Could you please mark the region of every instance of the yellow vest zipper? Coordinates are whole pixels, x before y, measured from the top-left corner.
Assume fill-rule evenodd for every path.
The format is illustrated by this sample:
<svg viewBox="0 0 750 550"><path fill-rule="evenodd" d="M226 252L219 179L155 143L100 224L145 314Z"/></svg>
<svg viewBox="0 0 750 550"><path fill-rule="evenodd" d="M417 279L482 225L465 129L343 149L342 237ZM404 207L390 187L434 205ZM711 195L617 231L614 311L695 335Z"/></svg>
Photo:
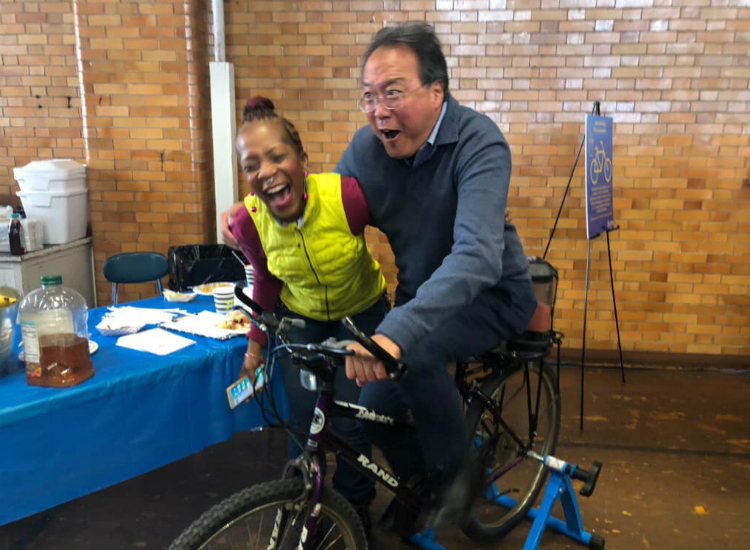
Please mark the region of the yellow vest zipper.
<svg viewBox="0 0 750 550"><path fill-rule="evenodd" d="M328 289L327 285L322 285L322 284L314 267L307 249L305 239L303 234L301 230L297 227L293 228L298 234L301 240L305 256L315 277L318 284L322 286L324 290L325 295L326 313L329 322L331 320L330 309L328 295Z"/></svg>

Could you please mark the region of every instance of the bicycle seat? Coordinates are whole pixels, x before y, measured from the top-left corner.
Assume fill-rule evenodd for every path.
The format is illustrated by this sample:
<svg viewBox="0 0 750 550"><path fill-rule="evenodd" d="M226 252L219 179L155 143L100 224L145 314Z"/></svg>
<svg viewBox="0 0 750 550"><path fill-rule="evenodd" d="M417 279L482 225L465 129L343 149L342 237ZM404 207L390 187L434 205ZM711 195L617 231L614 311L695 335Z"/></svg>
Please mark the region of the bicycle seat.
<svg viewBox="0 0 750 550"><path fill-rule="evenodd" d="M508 350L523 354L525 359L526 354L530 354L534 356L541 354L545 356L549 354L553 344L552 331L537 332L537 331L528 330L518 336L508 341L506 345ZM529 360L535 357L528 357Z"/></svg>

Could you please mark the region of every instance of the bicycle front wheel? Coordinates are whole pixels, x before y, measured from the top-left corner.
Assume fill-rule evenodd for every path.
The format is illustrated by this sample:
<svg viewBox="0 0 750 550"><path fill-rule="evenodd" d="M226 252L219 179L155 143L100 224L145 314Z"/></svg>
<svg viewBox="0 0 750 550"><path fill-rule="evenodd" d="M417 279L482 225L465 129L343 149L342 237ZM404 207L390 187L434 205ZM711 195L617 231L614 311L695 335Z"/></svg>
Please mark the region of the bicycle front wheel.
<svg viewBox="0 0 750 550"><path fill-rule="evenodd" d="M474 439L474 452L486 470L488 482L484 492L476 501L461 526L467 536L476 541L485 542L495 541L505 535L525 516L543 488L547 473L542 463L526 457L525 451L532 450L543 456L554 453L560 428L560 401L555 377L551 370L542 363L535 363L491 377L481 385L481 391L492 400L495 410L494 414L478 399L474 399L467 414L467 426ZM498 419L498 415L508 428L507 430Z"/></svg>
<svg viewBox="0 0 750 550"><path fill-rule="evenodd" d="M297 549L308 512L302 479L296 478L268 482L248 488L228 498L210 509L184 531L170 546L170 550L244 550L263 549L292 550ZM366 550L367 544L364 529L354 509L341 495L328 488L321 503L321 514L316 533L310 534L313 549L331 549Z"/></svg>

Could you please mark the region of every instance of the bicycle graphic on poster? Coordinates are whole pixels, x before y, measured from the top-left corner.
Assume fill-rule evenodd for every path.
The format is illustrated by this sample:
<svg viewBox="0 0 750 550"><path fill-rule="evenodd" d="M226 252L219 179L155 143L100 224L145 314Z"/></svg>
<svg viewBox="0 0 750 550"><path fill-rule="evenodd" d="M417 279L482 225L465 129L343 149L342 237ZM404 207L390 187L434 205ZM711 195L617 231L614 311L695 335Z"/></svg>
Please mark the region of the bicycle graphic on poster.
<svg viewBox="0 0 750 550"><path fill-rule="evenodd" d="M612 162L606 155L604 144L601 140L598 146L594 145L595 151L594 157L591 161L590 167L591 181L594 186L598 183L599 175L604 171L604 178L607 183L612 182Z"/></svg>

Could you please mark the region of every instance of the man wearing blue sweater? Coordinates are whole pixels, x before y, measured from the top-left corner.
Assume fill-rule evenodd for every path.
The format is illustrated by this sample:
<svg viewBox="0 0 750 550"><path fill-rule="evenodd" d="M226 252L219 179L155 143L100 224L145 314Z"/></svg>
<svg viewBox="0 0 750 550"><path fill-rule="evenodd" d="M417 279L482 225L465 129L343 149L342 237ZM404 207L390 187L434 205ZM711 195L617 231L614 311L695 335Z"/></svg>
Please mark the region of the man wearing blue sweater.
<svg viewBox="0 0 750 550"><path fill-rule="evenodd" d="M347 359L347 375L363 386L359 404L402 418L411 411L418 429L421 457L415 457L389 435L389 441L378 437L378 428L368 430L376 445L381 446L399 477L408 478L421 470L431 472L446 490L460 469L468 447L457 390L446 368L448 363L486 351L525 329L535 309L536 301L523 248L513 225L504 221L511 169L510 147L495 123L487 117L457 103L449 94L447 66L438 39L431 26L417 23L385 28L378 32L365 55L362 76L363 92L358 106L366 114L370 126L359 129L343 155L335 171L358 179L370 208L373 222L388 238L399 270L395 306L376 330L374 339L386 350L409 366L409 373L398 382L388 381L383 366L359 345L356 357Z"/></svg>
<svg viewBox="0 0 750 550"><path fill-rule="evenodd" d="M363 92L358 106L366 114L370 126L359 129L339 162L336 172L358 179L372 214L372 222L388 237L399 273L395 307L377 328L374 340L410 367L407 375L397 382L389 381L382 365L358 345L356 357L347 359L347 375L363 386L359 402L384 414L404 418L411 412L418 428L418 446L389 430L384 434L364 423L374 443L382 448L398 476L403 480L427 472L444 492L442 505L450 499L456 508L463 506L452 486L467 479L460 476L468 447L457 390L446 368L448 363L487 351L525 329L537 305L524 252L514 226L504 220L511 172L511 151L502 133L489 118L459 104L450 96L447 64L434 30L426 24L414 23L381 29L367 50L362 73ZM232 245L229 211L221 217L225 242Z"/></svg>

